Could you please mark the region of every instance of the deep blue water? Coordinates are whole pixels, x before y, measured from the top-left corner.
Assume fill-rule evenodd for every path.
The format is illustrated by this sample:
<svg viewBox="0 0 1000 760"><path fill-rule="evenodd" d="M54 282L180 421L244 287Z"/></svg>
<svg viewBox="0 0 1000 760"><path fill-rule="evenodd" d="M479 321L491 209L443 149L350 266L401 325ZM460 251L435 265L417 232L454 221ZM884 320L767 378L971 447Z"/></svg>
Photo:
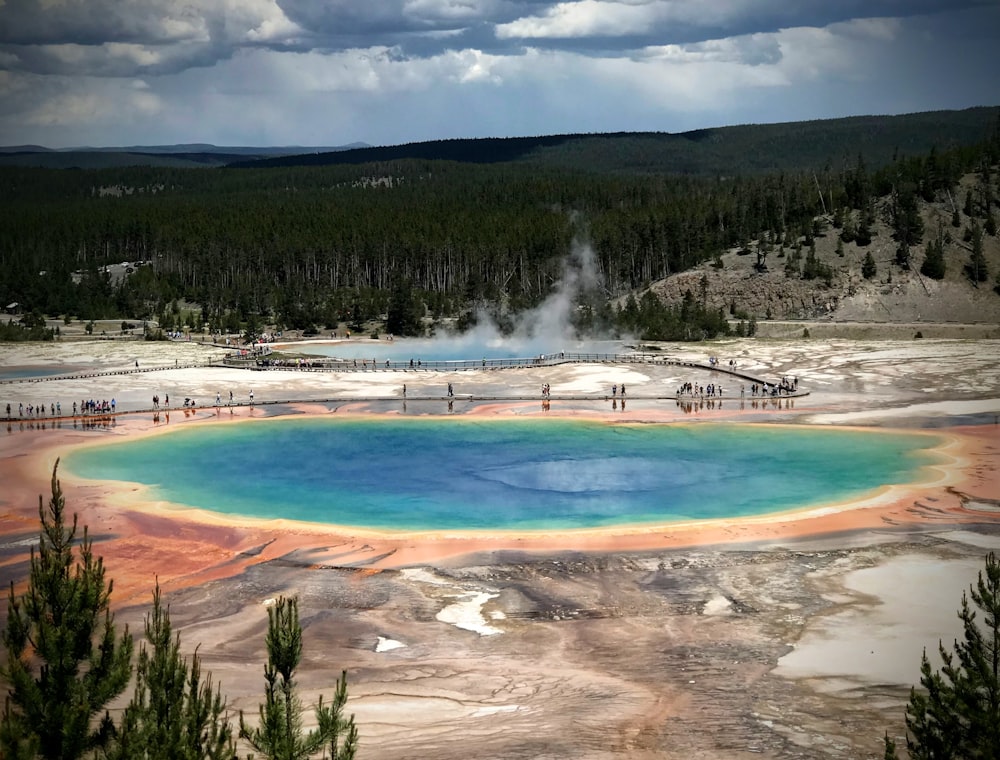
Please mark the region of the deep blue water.
<svg viewBox="0 0 1000 760"><path fill-rule="evenodd" d="M573 420L339 419L324 418L260 421L190 427L147 438L79 449L63 460L70 472L93 479L140 482L153 487L152 498L224 513L387 529L424 530L455 529L559 529L756 515L854 498L885 484L912 482L922 466L938 461L929 449L939 442L934 436L792 427L708 425L625 425Z"/></svg>

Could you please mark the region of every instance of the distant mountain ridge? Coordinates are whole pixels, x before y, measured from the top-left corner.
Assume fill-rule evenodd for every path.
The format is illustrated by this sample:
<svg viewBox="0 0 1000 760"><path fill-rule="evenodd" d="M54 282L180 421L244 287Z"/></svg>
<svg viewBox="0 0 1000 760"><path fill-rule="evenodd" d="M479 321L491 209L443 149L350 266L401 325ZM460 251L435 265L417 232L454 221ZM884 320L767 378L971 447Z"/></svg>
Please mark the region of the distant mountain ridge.
<svg viewBox="0 0 1000 760"><path fill-rule="evenodd" d="M855 166L859 158L872 168L886 165L899 156L926 154L933 148L943 150L976 144L1000 130L1000 105L959 110L926 112L891 116L861 116L808 121L704 128L681 133L655 132L583 133L518 137L457 138L376 147L363 142L339 146L219 146L201 143L165 145L55 149L31 145L0 147L0 165L90 169L141 165L198 168L229 166L237 168L350 165L418 160L486 164L514 163L545 168L618 174L673 174L721 176L821 169L828 166Z"/></svg>
<svg viewBox="0 0 1000 760"><path fill-rule="evenodd" d="M355 142L347 145L310 147L306 146L220 146L202 143L163 145L107 147L78 147L54 149L37 145L0 146L0 166L26 166L57 169L72 168L93 169L140 165L149 166L167 166L181 168L198 168L224 166L235 162L291 155L334 152L369 147L366 143Z"/></svg>
<svg viewBox="0 0 1000 760"><path fill-rule="evenodd" d="M220 146L208 143L196 143L161 145L102 146L78 146L66 148L51 148L39 145L0 146L0 153L41 152L104 152L150 154L160 154L219 153L233 155L277 155L300 154L316 152L330 152L371 147L367 143L356 142L339 146Z"/></svg>
<svg viewBox="0 0 1000 760"><path fill-rule="evenodd" d="M872 167L888 164L896 155L914 155L977 143L988 138L1000 126L1000 107L994 106L952 111L936 111L894 116L863 116L800 122L743 125L693 130L684 133L642 132L549 135L529 137L450 139L304 155L290 155L236 163L234 167L312 166L371 163L406 160L438 160L490 164L514 162L569 169L611 173L661 173L711 175L821 169L826 163L855 164L859 156Z"/></svg>

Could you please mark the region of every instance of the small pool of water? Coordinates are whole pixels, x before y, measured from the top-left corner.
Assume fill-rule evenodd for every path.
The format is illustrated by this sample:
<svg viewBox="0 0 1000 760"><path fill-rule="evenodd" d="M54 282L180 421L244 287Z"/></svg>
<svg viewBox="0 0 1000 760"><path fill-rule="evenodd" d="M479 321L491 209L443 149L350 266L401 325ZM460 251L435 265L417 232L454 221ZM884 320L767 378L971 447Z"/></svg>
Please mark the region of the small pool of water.
<svg viewBox="0 0 1000 760"><path fill-rule="evenodd" d="M481 340L473 335L431 339L408 339L384 340L356 339L325 343L311 343L306 346L289 346L279 349L327 357L374 361L379 365L387 360L395 362L431 362L492 359L529 359L544 354L565 353L599 353L606 354L625 353L629 351L620 341L593 341L583 342L567 341L556 344L532 340Z"/></svg>
<svg viewBox="0 0 1000 760"><path fill-rule="evenodd" d="M48 377L71 374L79 370L74 367L45 365L43 366L28 366L0 367L0 380L15 380L42 377Z"/></svg>
<svg viewBox="0 0 1000 760"><path fill-rule="evenodd" d="M194 426L146 438L78 449L63 459L68 472L87 478L148 484L148 499L231 514L393 530L552 530L757 515L858 498L884 485L914 482L939 457L931 450L941 440L933 435L771 426L619 424L572 420L389 419L284 419Z"/></svg>

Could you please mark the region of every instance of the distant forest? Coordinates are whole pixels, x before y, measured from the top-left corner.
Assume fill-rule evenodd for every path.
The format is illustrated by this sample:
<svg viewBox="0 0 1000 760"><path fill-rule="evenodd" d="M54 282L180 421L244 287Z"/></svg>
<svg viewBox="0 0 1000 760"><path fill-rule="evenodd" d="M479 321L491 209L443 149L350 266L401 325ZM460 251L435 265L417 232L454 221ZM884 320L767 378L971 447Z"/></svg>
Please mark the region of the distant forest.
<svg viewBox="0 0 1000 760"><path fill-rule="evenodd" d="M952 194L962 174L981 172L983 190L973 198L955 199L989 222L997 203L992 167L1000 160L1000 109L976 109L981 131L961 144L947 129L921 154L895 150L879 164L868 162L859 124L875 143L888 128L877 119L847 121L844 135L814 145L811 159L794 171L757 172L751 158L724 174L653 171L638 159L650 135L608 135L535 145L530 161L518 141L487 141L493 161L448 160L438 157L376 157L372 149L342 151L339 162L313 166L287 157L261 163L198 169L144 166L97 169L0 168L0 306L17 303L17 310L53 317L147 319L166 329L189 327L252 332L265 323L308 332L387 318L390 332L419 333L428 319L455 318L465 325L483 308L500 321L538 303L550 293L575 245L590 245L603 286L580 295L577 324L581 332L643 326L634 311L624 316L609 306L612 300L755 240L786 247L817 234L813 218L824 214L849 227L860 244L877 212L876 200L890 196L894 229L906 246L919 242L909 216L916 198L931 200ZM707 314L694 298L682 314L650 314L647 338L705 337L727 329L723 314ZM772 159L787 149L778 124L744 141L766 146ZM857 151L833 165L827 148L836 143L841 154L856 141ZM113 277L105 266L129 262L125 277ZM182 303L199 304L201 315L182 317ZM818 134L835 132L831 123L812 122ZM558 151L543 162L536 152ZM369 161L355 162L351 154L365 154ZM970 112L954 112L963 124Z"/></svg>

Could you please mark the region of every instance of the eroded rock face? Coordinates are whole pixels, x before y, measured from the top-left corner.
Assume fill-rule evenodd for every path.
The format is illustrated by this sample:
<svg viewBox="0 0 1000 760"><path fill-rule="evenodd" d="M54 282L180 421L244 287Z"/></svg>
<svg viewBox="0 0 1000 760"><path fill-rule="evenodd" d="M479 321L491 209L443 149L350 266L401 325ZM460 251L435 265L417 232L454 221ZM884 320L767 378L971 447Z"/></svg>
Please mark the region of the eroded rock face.
<svg viewBox="0 0 1000 760"><path fill-rule="evenodd" d="M879 604L852 574L899 557L946 572L950 562L965 567L979 557L980 547L928 537L877 545L875 535L856 535L851 540L787 548L758 545L723 550L673 551L622 556L573 554L542 558L505 552L432 567L378 573L278 559L248 568L241 576L171 594L171 612L188 648L201 641L200 653L235 707L254 712L262 678L266 616L262 603L279 592L299 595L306 651L300 681L307 703L329 690L343 667L349 672L351 708L359 722L364 753L380 758L437 757L586 758L879 757L882 734L900 734L908 683L871 683L857 675L857 660L870 653L855 652L839 677L836 662L824 663L825 672L790 677L775 669L805 635L822 640L825 621L846 612L860 623ZM465 613L490 625L478 630L442 613L458 599L474 599L478 608ZM919 652L912 662L912 683L919 678ZM957 599L941 615L950 621Z"/></svg>

